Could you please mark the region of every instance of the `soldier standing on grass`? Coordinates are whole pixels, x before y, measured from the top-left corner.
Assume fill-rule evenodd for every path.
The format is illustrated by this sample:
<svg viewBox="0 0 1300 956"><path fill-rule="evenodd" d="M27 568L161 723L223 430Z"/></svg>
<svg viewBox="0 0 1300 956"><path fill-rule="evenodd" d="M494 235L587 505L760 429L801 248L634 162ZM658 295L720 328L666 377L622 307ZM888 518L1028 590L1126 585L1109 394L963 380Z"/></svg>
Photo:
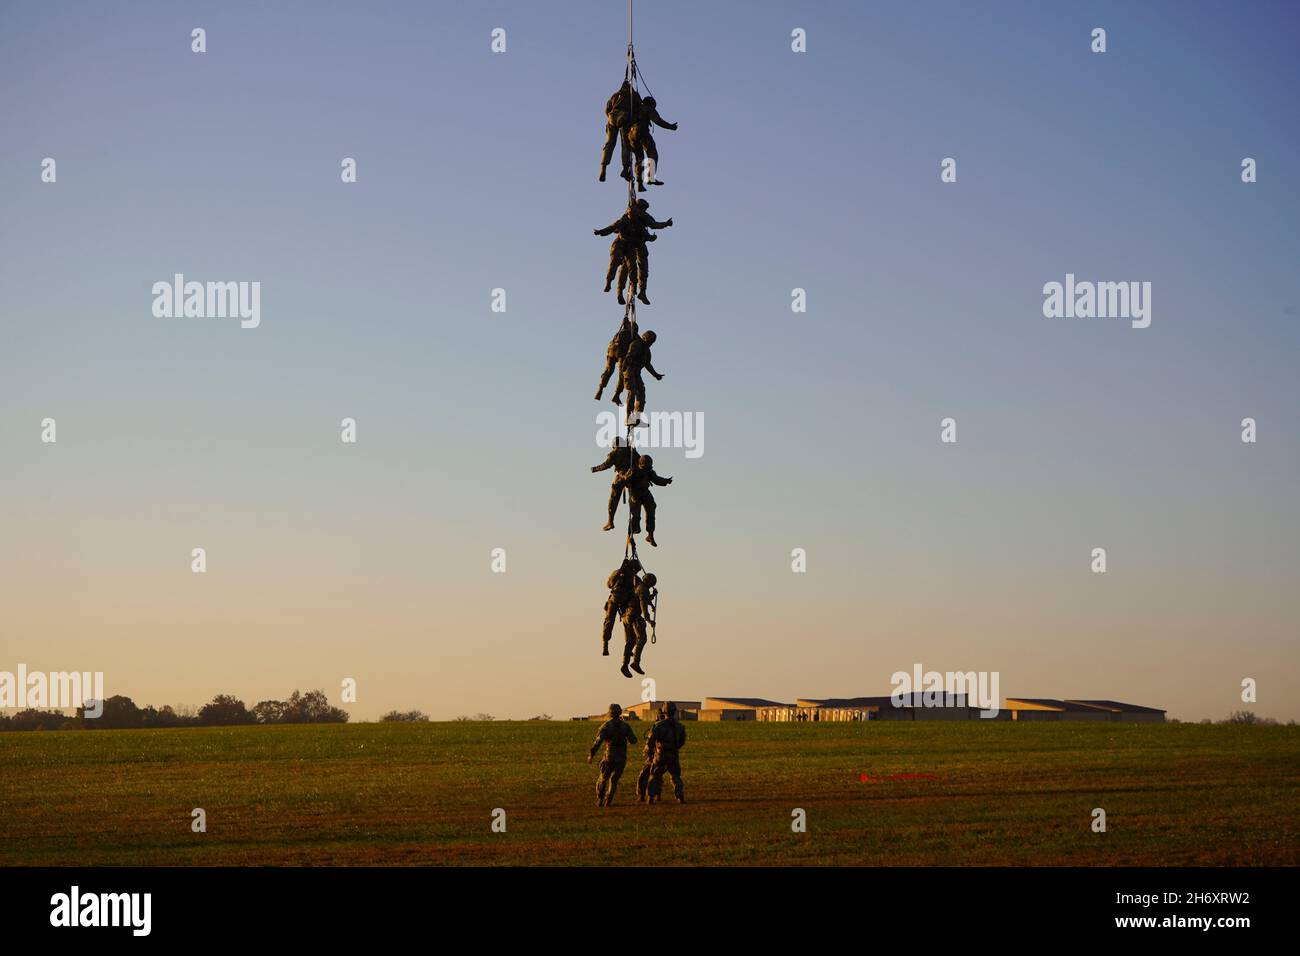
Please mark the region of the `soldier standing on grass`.
<svg viewBox="0 0 1300 956"><path fill-rule="evenodd" d="M655 750L654 731L658 724L666 719L666 712L661 709L657 714L655 723L646 735L644 749L644 764L637 782L637 788L638 800L643 803L648 801L648 787L652 770Z"/></svg>
<svg viewBox="0 0 1300 956"><path fill-rule="evenodd" d="M679 759L679 752L686 742L686 732L684 727L676 718L676 705L670 701L666 706L666 716L653 727L650 736L656 746L648 784L648 796L650 804L658 802L662 791L662 778L665 773L670 774L673 780L675 796L678 803L685 803L682 777Z"/></svg>
<svg viewBox="0 0 1300 956"><path fill-rule="evenodd" d="M619 704L611 703L608 710L609 719L603 723L589 752L587 763L591 763L601 746L605 747L605 754L599 765L599 774L597 784L598 806L612 806L614 795L627 761L627 745L636 743L636 737L630 726L621 717L622 710Z"/></svg>

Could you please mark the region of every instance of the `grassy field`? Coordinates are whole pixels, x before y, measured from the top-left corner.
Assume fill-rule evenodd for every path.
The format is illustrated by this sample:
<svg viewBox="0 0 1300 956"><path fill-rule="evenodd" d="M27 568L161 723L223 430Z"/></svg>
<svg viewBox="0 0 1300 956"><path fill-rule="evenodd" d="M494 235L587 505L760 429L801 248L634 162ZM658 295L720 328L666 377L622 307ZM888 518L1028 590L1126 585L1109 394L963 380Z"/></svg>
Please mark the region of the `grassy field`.
<svg viewBox="0 0 1300 956"><path fill-rule="evenodd" d="M614 809L595 807L594 770L583 763L595 723L438 723L0 734L0 865L227 864L454 864L1067 865L1298 864L1300 854L1300 729L1292 727L1090 724L691 724L683 761L688 802L643 806L634 801L640 751L631 758ZM1106 809L1108 829L1103 835L1090 830L1093 807ZM191 809L206 809L208 832L191 833ZM791 832L792 809L807 811L807 833ZM506 809L507 832L491 832L492 811Z"/></svg>

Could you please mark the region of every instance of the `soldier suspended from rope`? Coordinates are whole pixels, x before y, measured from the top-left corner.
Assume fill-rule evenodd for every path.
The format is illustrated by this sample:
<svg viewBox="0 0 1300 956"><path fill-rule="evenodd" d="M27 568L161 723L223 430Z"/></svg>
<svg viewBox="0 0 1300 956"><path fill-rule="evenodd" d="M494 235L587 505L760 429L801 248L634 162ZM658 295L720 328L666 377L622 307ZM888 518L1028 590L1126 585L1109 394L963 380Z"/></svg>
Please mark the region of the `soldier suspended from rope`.
<svg viewBox="0 0 1300 956"><path fill-rule="evenodd" d="M628 479L635 467L636 461L635 450L627 440L615 435L613 446L602 463L591 467L592 474L612 468L616 470L611 484L607 507L607 521L602 530L608 531L614 529L614 521L618 505Z"/></svg>
<svg viewBox="0 0 1300 956"><path fill-rule="evenodd" d="M601 153L598 180L606 181L606 169L610 162L616 142L620 145L622 166L621 177L630 181L632 175L631 164L631 148L629 133L635 119L641 113L641 98L629 80L625 79L621 86L610 96L605 105L606 131Z"/></svg>
<svg viewBox="0 0 1300 956"><path fill-rule="evenodd" d="M631 340L620 364L621 372L619 387L612 399L615 404L623 404L619 396L626 392L625 419L629 428L640 426L646 398L643 372L648 371L657 381L666 377L652 365L651 347L657 340L657 334L650 329Z"/></svg>
<svg viewBox="0 0 1300 956"><path fill-rule="evenodd" d="M658 547L654 535L656 523L656 503L651 490L651 485L666 486L672 483L672 477L660 477L653 469L653 459L646 454L638 459L636 467L625 480L625 486L628 492L629 509L631 513L629 535L633 536L641 531L641 514L644 509L646 520L646 542L652 546Z"/></svg>
<svg viewBox="0 0 1300 956"><path fill-rule="evenodd" d="M641 199L630 202L624 214L608 226L593 231L596 236L616 235L610 246L610 256L603 291L610 292L612 283L622 266L630 276L631 268L627 260L629 256L634 257L636 269L632 284L635 288L636 298L646 305L650 304L646 294L648 275L648 257L647 242L654 241L658 238L647 230L668 228L674 224L672 218L659 223L648 212L648 201ZM622 284L620 280L619 301L624 304Z"/></svg>
<svg viewBox="0 0 1300 956"><path fill-rule="evenodd" d="M658 113L654 97L647 96L634 106L632 119L627 134L628 147L634 160L634 172L638 190L645 191L647 185L664 185L657 177L659 157L652 130L653 124L675 132L679 124L666 122ZM647 158L651 161L648 167L643 166ZM656 178L650 179L651 174Z"/></svg>
<svg viewBox="0 0 1300 956"><path fill-rule="evenodd" d="M624 632L624 647L620 671L625 677L632 678L632 671L644 675L641 665L642 656L647 640L647 624L654 629L658 595L656 575L648 573L640 577L643 568L635 556L626 558L607 578L608 595L605 606L602 628L602 656L609 656L609 646L615 621L621 620Z"/></svg>

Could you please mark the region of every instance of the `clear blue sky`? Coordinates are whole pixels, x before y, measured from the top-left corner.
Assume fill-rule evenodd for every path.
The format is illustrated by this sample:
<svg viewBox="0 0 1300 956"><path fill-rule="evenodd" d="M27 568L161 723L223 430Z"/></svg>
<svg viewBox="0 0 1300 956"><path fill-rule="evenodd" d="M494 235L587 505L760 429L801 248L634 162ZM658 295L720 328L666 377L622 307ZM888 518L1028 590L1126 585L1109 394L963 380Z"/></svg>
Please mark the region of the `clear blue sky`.
<svg viewBox="0 0 1300 956"><path fill-rule="evenodd" d="M651 407L704 413L705 455L657 452L657 467L677 481L659 494L663 628L646 658L663 698L734 694L780 698L884 693L895 669L1000 670L1004 695L1116 697L1197 719L1236 710L1241 678L1260 680L1259 714L1300 718L1297 319L1297 9L1294 4L642 3L637 3L637 55L663 114L682 129L658 134L663 180L650 211L676 221L651 248L649 327L659 332ZM356 677L358 719L395 707L514 716L584 713L639 695L597 651L604 578L622 552L614 533L601 535L607 476L594 476L595 381L620 309L599 291L607 242L590 234L619 215L622 181L595 182L604 101L622 76L627 8L606 3L85 3L0 6L0 482L0 668L104 669L108 688L157 705L232 692L252 701ZM150 286L173 275L262 282L262 327L152 317ZM1153 325L1043 317L1041 288L1066 276L1153 283ZM190 548L208 548L209 574L189 573ZM355 448L337 440L342 416L360 425ZM39 444L43 417L58 419L58 445ZM940 445L939 420L957 419L958 444ZM1089 573L1090 550L1108 549L1108 574ZM342 157L358 159L359 183L339 182ZM1244 416L1259 420L1258 444L1238 441ZM508 573L489 573L491 548L507 548ZM1239 162L1258 160L1259 183L1241 184ZM1094 26L1108 30L1108 53L1088 51ZM958 183L939 183L942 158L957 159ZM790 573L793 547L808 550L808 574ZM39 182L45 156L58 160L58 184ZM791 288L807 289L808 313L790 312ZM507 30L508 53L489 52L492 28ZM207 54L189 51L193 27L207 29ZM792 28L807 29L808 53L790 52ZM507 289L508 312L489 311L492 288Z"/></svg>

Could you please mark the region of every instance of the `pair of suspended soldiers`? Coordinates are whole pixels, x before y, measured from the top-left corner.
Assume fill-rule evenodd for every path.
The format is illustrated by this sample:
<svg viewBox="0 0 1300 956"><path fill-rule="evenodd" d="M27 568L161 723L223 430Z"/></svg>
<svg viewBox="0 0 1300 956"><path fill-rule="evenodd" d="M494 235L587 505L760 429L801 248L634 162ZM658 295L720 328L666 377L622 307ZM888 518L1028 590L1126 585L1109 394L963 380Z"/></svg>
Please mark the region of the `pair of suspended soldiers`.
<svg viewBox="0 0 1300 956"><path fill-rule="evenodd" d="M666 122L658 112L654 97L641 98L626 79L618 90L605 103L606 130L601 155L598 179L603 182L606 178L606 169L611 160L616 139L621 147L622 178L630 180L635 175L639 191L645 191L647 185L664 185L659 179L648 180L645 174L657 175L658 154L653 135L653 125L675 131L679 124ZM649 167L642 169L647 157L650 161Z"/></svg>
<svg viewBox="0 0 1300 956"><path fill-rule="evenodd" d="M677 803L685 803L679 753L686 742L686 730L677 718L675 704L669 702L659 713L655 723L647 735L644 749L645 761L637 783L638 798L642 802L654 803L659 801L662 790L662 778L666 772L672 777ZM636 744L636 737L628 723L621 718L621 706L612 703L608 710L609 719L603 723L589 752L587 763L591 762L602 745L605 749L597 782L598 806L611 806L620 779L626 764L628 743Z"/></svg>
<svg viewBox="0 0 1300 956"><path fill-rule="evenodd" d="M595 400L599 401L614 372L618 370L618 384L610 400L617 405L623 405L620 395L627 393L626 421L629 427L637 427L645 405L645 385L642 376L646 370L659 381L665 377L653 367L651 348L657 340L657 334L648 330L640 335L634 318L625 316L619 328L608 344L604 367L598 385Z"/></svg>
<svg viewBox="0 0 1300 956"><path fill-rule="evenodd" d="M609 656L609 646L615 621L621 619L624 631L624 643L621 673L629 679L633 670L642 675L641 659L647 640L647 625L654 627L658 593L656 587L658 578L652 573L639 574L643 570L638 558L626 558L607 578L608 594L602 627L602 656Z"/></svg>
<svg viewBox="0 0 1300 956"><path fill-rule="evenodd" d="M630 515L630 534L641 533L641 514L644 509L646 520L646 543L658 547L654 537L657 505L651 490L652 485L666 486L672 483L673 478L659 476L653 467L653 459L647 455L637 456L633 447L620 437L616 435L613 447L601 463L590 468L593 473L615 468L607 505L607 521L602 530L608 531L614 529L614 519L622 492L627 490Z"/></svg>
<svg viewBox="0 0 1300 956"><path fill-rule="evenodd" d="M648 277L648 252L646 244L658 238L648 230L668 228L674 224L672 218L660 222L648 213L649 202L643 198L629 204L623 215L608 226L593 230L596 236L616 235L610 246L610 256L603 291L608 293L617 278L617 302L626 305L625 288L628 296L635 295L643 304L650 305L646 292Z"/></svg>

